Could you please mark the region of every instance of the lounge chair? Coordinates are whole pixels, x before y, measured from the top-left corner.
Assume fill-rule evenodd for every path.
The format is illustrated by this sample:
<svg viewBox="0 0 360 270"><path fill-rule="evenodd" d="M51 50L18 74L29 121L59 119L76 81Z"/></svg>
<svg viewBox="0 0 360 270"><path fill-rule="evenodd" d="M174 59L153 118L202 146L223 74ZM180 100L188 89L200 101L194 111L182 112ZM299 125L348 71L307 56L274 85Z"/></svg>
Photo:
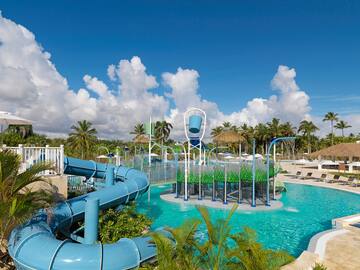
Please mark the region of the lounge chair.
<svg viewBox="0 0 360 270"><path fill-rule="evenodd" d="M325 173L321 174L320 178L317 178L314 180L319 181L326 182L327 176L327 175L328 174Z"/></svg>
<svg viewBox="0 0 360 270"><path fill-rule="evenodd" d="M310 172L306 172L308 173L300 179L304 179L302 180L312 179L313 178L312 175L314 173Z"/></svg>
<svg viewBox="0 0 360 270"><path fill-rule="evenodd" d="M360 186L360 180L355 178L354 177L352 184L351 182L351 186L357 187Z"/></svg>
<svg viewBox="0 0 360 270"><path fill-rule="evenodd" d="M340 181L340 175L334 175L333 178L328 180L327 183L335 183Z"/></svg>
<svg viewBox="0 0 360 270"><path fill-rule="evenodd" d="M349 178L348 176L346 180L342 180L340 179L339 183L343 184L344 185L349 184L350 186L353 182L355 178L354 176L350 176Z"/></svg>
<svg viewBox="0 0 360 270"><path fill-rule="evenodd" d="M297 171L295 175L295 178L298 178L296 179L301 178L302 171L301 173L301 171Z"/></svg>

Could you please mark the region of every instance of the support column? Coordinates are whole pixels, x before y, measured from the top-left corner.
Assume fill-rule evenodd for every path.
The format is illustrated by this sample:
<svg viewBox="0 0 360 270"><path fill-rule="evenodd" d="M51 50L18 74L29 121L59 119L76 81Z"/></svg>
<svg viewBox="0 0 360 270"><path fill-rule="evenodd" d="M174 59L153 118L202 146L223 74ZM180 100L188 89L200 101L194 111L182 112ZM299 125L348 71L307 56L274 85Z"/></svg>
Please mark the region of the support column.
<svg viewBox="0 0 360 270"><path fill-rule="evenodd" d="M105 177L106 187L109 187L113 185L114 183L114 169L113 167L108 165L107 170L106 168L106 173Z"/></svg>
<svg viewBox="0 0 360 270"><path fill-rule="evenodd" d="M99 199L95 198L89 198L86 200L85 211L85 222L84 243L87 244L94 244L97 240L98 236L99 206Z"/></svg>
<svg viewBox="0 0 360 270"><path fill-rule="evenodd" d="M251 205L252 207L256 207L256 203L255 190L255 183L256 177L255 179L256 170L255 163L256 145L255 138L253 141L253 154L252 171L252 201Z"/></svg>

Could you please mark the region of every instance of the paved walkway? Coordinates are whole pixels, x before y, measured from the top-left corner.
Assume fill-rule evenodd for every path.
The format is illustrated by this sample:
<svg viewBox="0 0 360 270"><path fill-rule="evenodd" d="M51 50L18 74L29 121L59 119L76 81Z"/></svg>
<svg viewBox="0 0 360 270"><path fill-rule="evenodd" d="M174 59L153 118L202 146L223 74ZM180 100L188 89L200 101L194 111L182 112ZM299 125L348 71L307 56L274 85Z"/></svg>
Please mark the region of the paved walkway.
<svg viewBox="0 0 360 270"><path fill-rule="evenodd" d="M324 250L322 255L307 251L303 252L299 258L295 262L282 268L284 270L296 270L311 269L315 262L321 262L326 266L328 270L355 270L360 269L360 258L359 254L360 248L360 215L355 215L350 217L346 217L335 220L336 227L342 230L342 232L332 237L329 237L324 243ZM293 175L298 171L302 171L304 176L309 171L313 172L314 177L320 177L321 173L315 169L306 168L289 164L282 164L283 169L287 170L290 173L284 174L279 174L276 179L285 182L300 184L310 185L329 188L360 194L360 187L354 187L347 185L336 183L326 183L312 179L303 180L295 178ZM356 223L359 227L352 226Z"/></svg>

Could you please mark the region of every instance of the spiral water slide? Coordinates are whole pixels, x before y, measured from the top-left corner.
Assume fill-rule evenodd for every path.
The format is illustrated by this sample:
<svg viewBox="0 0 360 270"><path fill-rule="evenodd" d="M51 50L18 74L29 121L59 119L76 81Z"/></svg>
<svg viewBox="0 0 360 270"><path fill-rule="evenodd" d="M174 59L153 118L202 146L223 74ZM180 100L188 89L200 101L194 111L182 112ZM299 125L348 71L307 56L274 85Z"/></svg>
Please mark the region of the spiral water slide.
<svg viewBox="0 0 360 270"><path fill-rule="evenodd" d="M156 255L156 247L150 243L149 237L123 238L113 244L104 244L97 242L97 231L98 209L106 209L110 207L117 207L135 199L148 190L149 184L147 176L140 171L122 166L117 166L78 159L65 157L64 162L64 174L91 177L105 180L105 187L98 190L60 203L49 210L42 209L27 222L13 230L9 239L9 252L15 263L17 269L22 270L47 270L51 269L61 270L104 269L108 270L131 269L137 268L139 264L150 259ZM84 238L70 231L71 225L80 220L84 219L85 215L85 229ZM63 240L59 240L55 235L60 231L69 236Z"/></svg>

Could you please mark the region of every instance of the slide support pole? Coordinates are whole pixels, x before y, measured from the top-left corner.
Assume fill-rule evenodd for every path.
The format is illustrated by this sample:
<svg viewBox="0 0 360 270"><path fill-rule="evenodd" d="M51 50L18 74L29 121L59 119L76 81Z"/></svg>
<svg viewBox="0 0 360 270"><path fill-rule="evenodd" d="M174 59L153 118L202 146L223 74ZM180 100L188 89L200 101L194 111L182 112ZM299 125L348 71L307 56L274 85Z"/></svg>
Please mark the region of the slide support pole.
<svg viewBox="0 0 360 270"><path fill-rule="evenodd" d="M95 198L89 198L86 200L85 211L85 222L84 243L89 245L93 244L97 241L98 235L99 204L99 199Z"/></svg>

